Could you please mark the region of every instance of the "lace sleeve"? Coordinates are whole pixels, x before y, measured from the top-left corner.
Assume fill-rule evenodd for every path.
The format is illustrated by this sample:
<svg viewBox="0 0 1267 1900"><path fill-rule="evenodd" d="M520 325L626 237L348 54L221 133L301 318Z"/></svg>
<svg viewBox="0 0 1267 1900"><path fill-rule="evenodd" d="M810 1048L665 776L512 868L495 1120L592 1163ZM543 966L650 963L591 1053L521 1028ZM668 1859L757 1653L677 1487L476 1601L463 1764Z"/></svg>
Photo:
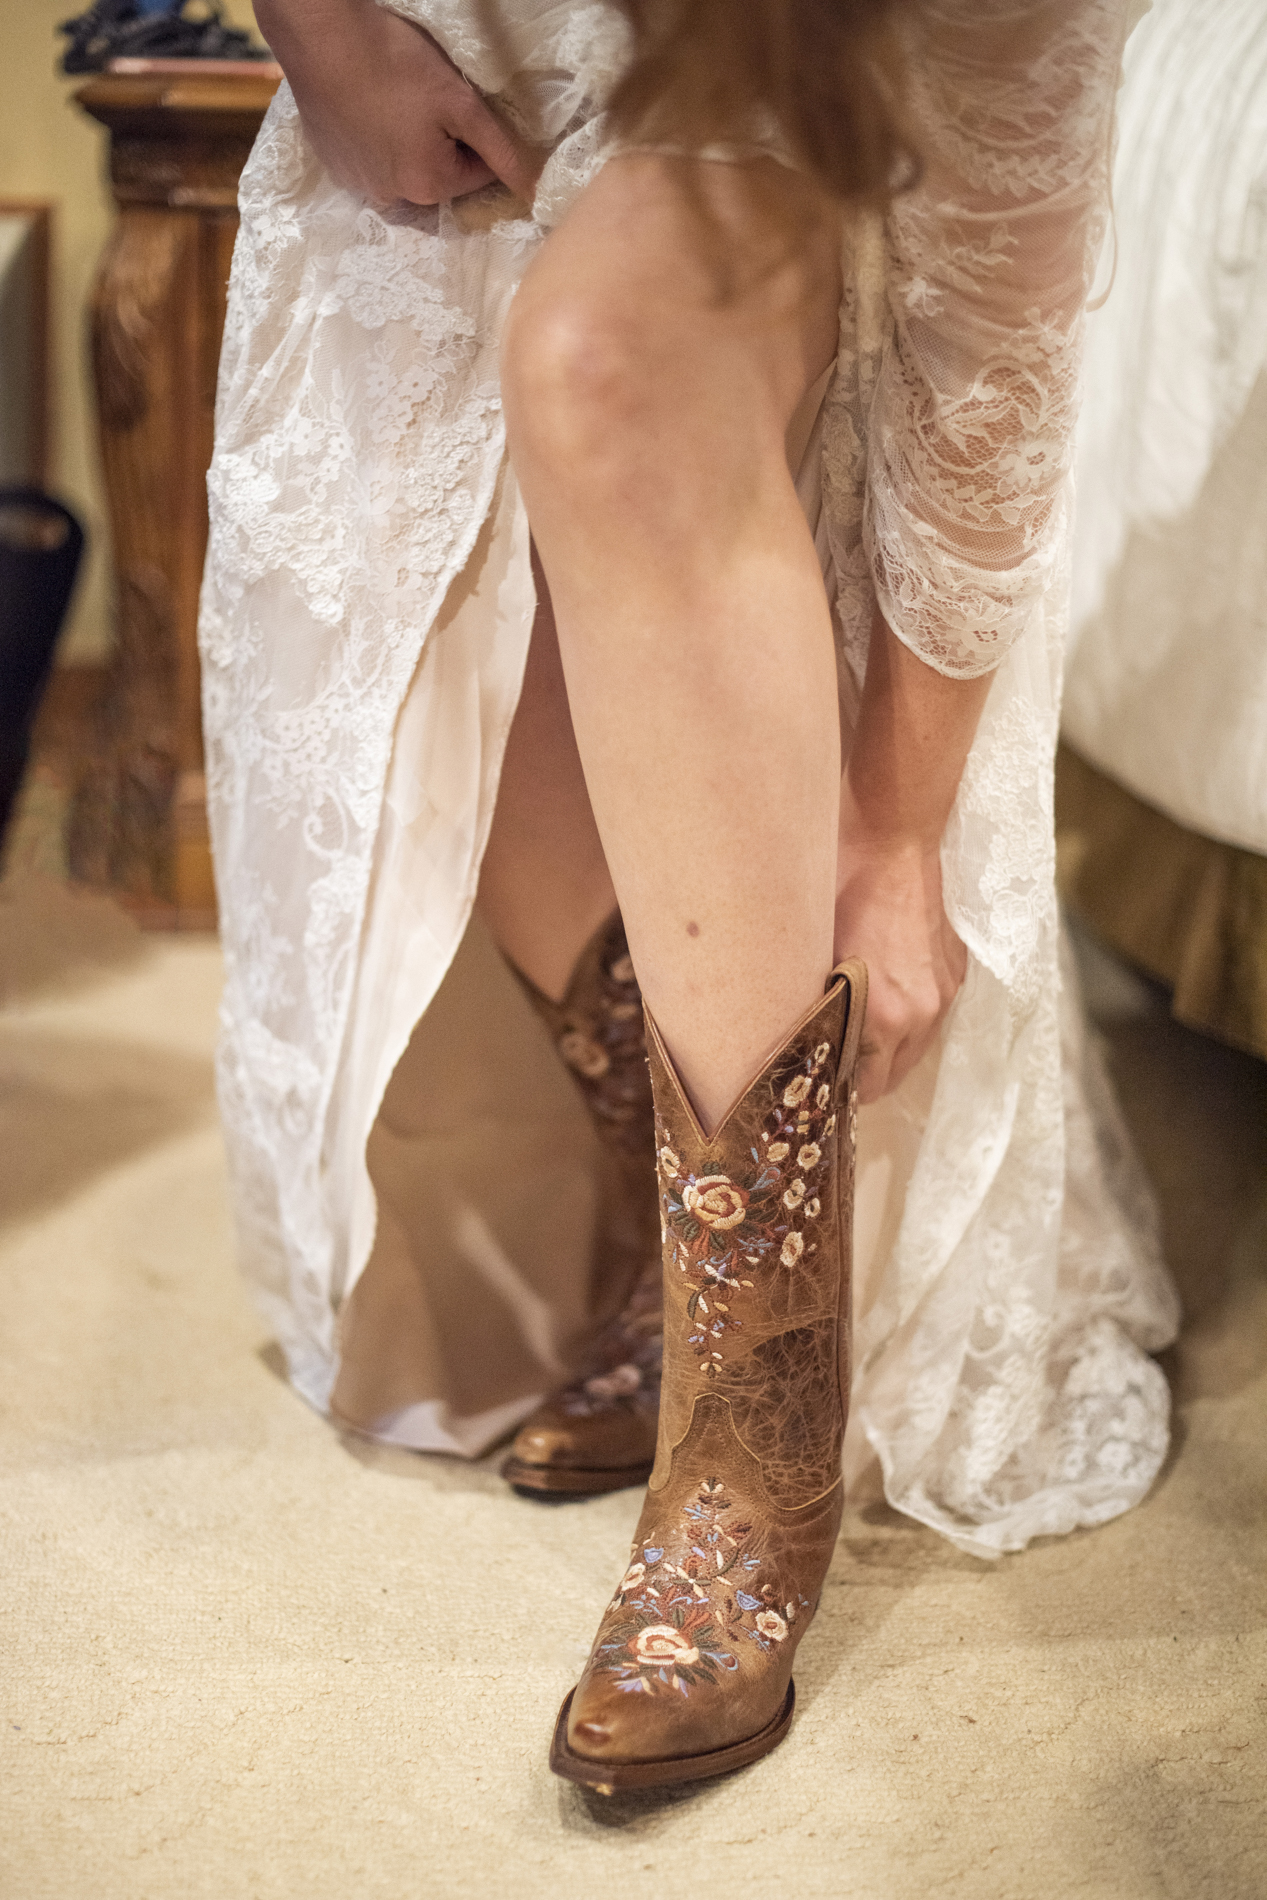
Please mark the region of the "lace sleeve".
<svg viewBox="0 0 1267 1900"><path fill-rule="evenodd" d="M1106 216L1112 105L1126 27L1126 0L931 0L922 10L913 103L927 167L917 189L896 199L886 222L888 300L893 322L875 391L868 437L865 543L880 609L903 643L942 673L969 678L995 669L1059 567L1076 404L1083 311Z"/></svg>

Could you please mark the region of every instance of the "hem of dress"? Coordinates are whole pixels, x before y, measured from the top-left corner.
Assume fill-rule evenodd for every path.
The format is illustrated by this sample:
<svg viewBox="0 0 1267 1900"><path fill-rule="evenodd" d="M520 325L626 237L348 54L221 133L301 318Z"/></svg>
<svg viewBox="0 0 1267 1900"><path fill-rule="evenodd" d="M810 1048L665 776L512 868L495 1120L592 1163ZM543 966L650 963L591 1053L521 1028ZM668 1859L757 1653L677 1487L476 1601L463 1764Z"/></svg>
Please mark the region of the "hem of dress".
<svg viewBox="0 0 1267 1900"><path fill-rule="evenodd" d="M455 1455L471 1461L481 1458L519 1426L542 1401L543 1395L534 1394L468 1417L459 1416L442 1400L419 1401L386 1415L368 1425L355 1424L331 1410L332 1423L378 1443L422 1453Z"/></svg>

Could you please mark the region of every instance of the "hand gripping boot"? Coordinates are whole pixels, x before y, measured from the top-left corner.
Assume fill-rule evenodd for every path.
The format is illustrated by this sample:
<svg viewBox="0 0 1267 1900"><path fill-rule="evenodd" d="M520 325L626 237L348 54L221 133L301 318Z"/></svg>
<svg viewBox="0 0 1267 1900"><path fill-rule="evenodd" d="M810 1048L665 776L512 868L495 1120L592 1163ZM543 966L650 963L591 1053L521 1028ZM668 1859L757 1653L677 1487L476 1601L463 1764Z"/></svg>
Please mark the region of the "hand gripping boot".
<svg viewBox="0 0 1267 1900"><path fill-rule="evenodd" d="M605 1792L698 1779L752 1762L780 1742L792 1719L792 1659L817 1607L843 1512L841 1454L849 1391L850 1283L856 1066L866 995L865 966L849 961L834 971L828 989L709 1137L704 1136L649 1014L647 1036L655 1104L663 1240L664 1372L656 1459L628 1568L603 1619L584 1674L560 1712L550 1759L556 1773Z"/></svg>
<svg viewBox="0 0 1267 1900"><path fill-rule="evenodd" d="M600 1145L599 1224L593 1254L593 1309L609 1315L589 1353L590 1374L549 1397L520 1427L502 1473L521 1494L547 1499L594 1495L646 1482L654 1460L660 1383L661 1335L659 1216L656 1197L654 1112L644 1039L642 1004L619 912L601 927L579 958L564 1000L556 1005L517 970L513 970L583 1095Z"/></svg>

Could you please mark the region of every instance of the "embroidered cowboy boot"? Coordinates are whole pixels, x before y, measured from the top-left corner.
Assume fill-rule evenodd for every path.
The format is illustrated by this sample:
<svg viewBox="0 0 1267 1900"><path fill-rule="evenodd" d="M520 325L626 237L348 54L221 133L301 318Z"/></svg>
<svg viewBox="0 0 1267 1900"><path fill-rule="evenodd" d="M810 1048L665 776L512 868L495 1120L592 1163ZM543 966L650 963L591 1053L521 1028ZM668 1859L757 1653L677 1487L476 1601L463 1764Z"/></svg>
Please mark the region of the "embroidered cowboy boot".
<svg viewBox="0 0 1267 1900"><path fill-rule="evenodd" d="M594 1305L610 1315L593 1348L590 1374L547 1399L520 1428L502 1472L515 1490L541 1499L592 1495L644 1483L653 1465L660 1386L661 1326L659 1217L656 1198L654 1116L643 1029L642 1002L618 912L596 934L579 959L563 1002L553 1003L516 969L515 973L582 1092L600 1143L600 1227L594 1247Z"/></svg>
<svg viewBox="0 0 1267 1900"><path fill-rule="evenodd" d="M866 968L853 961L834 971L829 988L708 1139L704 1136L649 1015L647 1037L654 1094L663 1231L664 1375L656 1460L626 1573L605 1613L586 1670L560 1712L550 1759L555 1772L605 1792L702 1778L754 1761L782 1740L793 1713L792 1659L817 1607L843 1512L841 1453L849 1390L850 1284L856 1065L866 994Z"/></svg>

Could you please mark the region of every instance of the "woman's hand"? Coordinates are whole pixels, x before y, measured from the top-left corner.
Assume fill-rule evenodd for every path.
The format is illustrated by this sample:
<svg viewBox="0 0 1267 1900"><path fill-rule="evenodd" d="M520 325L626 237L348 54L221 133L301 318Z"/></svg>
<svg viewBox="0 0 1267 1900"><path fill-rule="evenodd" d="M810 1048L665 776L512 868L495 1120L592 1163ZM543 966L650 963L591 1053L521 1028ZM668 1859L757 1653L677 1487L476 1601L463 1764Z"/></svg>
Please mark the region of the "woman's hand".
<svg viewBox="0 0 1267 1900"><path fill-rule="evenodd" d="M946 917L943 906L939 847L922 841L871 837L846 789L842 805L840 853L841 879L836 902L835 956L859 956L868 966L869 988L857 1080L859 1101L871 1103L897 1086L928 1050L966 974L967 951Z"/></svg>
<svg viewBox="0 0 1267 1900"><path fill-rule="evenodd" d="M306 134L325 167L340 186L380 207L404 200L421 205L447 201L500 179L521 201L532 201L541 157L509 131L426 32L370 0L256 0L256 18L293 90Z"/></svg>
<svg viewBox="0 0 1267 1900"><path fill-rule="evenodd" d="M859 1100L870 1103L897 1086L930 1046L967 972L967 951L944 914L939 845L990 686L990 676L967 680L945 678L905 647L876 612L860 709L841 789L834 955L861 957L868 965L869 989L858 1082Z"/></svg>

